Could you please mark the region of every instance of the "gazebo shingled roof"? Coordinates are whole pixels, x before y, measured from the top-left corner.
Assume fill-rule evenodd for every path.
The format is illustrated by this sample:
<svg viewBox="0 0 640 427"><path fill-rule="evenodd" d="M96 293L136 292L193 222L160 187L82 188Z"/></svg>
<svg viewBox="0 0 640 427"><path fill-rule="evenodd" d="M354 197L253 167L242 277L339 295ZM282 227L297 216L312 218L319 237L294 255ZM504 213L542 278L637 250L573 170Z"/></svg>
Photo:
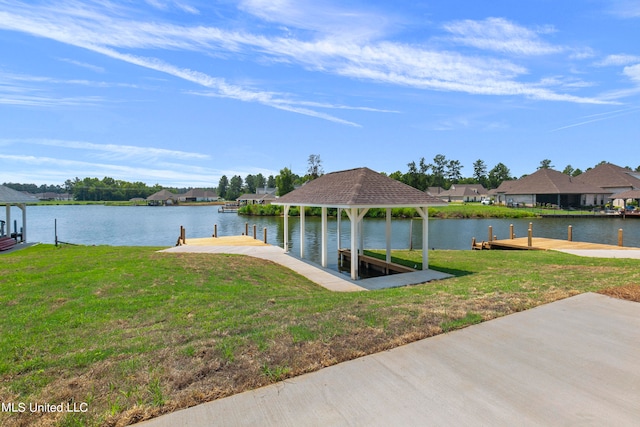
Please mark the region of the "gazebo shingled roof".
<svg viewBox="0 0 640 427"><path fill-rule="evenodd" d="M301 206L320 206L348 208L353 207L414 207L440 205L447 205L441 199L431 196L426 193L367 168L362 168L328 173L279 198L274 204L285 204Z"/></svg>
<svg viewBox="0 0 640 427"><path fill-rule="evenodd" d="M6 233L11 236L11 224L10 205L16 205L22 210L22 241L25 242L27 233L26 214L26 203L32 203L40 201L35 197L31 196L12 189L8 187L0 185L0 203L5 204L6 206L6 226L7 228ZM17 230L13 231L17 233Z"/></svg>
<svg viewBox="0 0 640 427"><path fill-rule="evenodd" d="M311 207L322 207L322 266L327 267L327 208L345 209L351 223L351 277L354 281L358 275L359 254L364 248L358 247L361 233L359 226L369 208L386 208L387 225L386 230L387 244L386 257L388 264L391 259L390 253L391 249L390 239L391 227L391 207L414 207L423 220L423 270L428 270L428 206L443 206L447 204L440 199L364 167L342 171L328 173L277 199L273 204L284 206L284 221L285 225L284 240L285 250L288 250L288 213L290 206ZM304 229L305 219L304 209L300 209L300 257L304 259ZM337 221L341 221L339 212Z"/></svg>

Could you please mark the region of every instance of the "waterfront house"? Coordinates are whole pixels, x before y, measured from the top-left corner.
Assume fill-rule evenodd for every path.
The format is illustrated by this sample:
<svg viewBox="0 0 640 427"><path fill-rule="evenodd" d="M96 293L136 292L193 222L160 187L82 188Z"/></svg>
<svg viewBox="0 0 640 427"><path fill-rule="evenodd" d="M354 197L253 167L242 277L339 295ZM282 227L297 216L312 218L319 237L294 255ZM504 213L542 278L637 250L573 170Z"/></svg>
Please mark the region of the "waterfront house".
<svg viewBox="0 0 640 427"><path fill-rule="evenodd" d="M453 184L448 190L444 190L435 196L447 202L479 202L488 197L488 191L482 184Z"/></svg>
<svg viewBox="0 0 640 427"><path fill-rule="evenodd" d="M510 206L526 206L531 207L540 206L568 208L575 208L594 204L594 200L601 200L606 199L607 195L603 189L596 185L589 184L578 179L554 170L542 168L532 174L516 180L504 181L495 191L496 202Z"/></svg>
<svg viewBox="0 0 640 427"><path fill-rule="evenodd" d="M601 197L589 204L598 205L603 205L609 202L609 199L613 200L613 206L623 207L629 198L622 195L618 197L615 195L635 190L640 190L640 172L636 172L610 163L603 163L579 175L576 179L587 184L600 187L602 191Z"/></svg>
<svg viewBox="0 0 640 427"><path fill-rule="evenodd" d="M179 199L178 195L170 192L170 191L164 189L157 192L147 197L147 204L151 206L172 205L177 204Z"/></svg>
<svg viewBox="0 0 640 427"><path fill-rule="evenodd" d="M236 200L240 205L255 204L263 204L265 205L270 204L277 199L274 193L270 193L254 194L247 193L240 196Z"/></svg>
<svg viewBox="0 0 640 427"><path fill-rule="evenodd" d="M209 202L218 201L219 197L216 192L198 188L191 189L183 194L179 195L179 201L190 202Z"/></svg>

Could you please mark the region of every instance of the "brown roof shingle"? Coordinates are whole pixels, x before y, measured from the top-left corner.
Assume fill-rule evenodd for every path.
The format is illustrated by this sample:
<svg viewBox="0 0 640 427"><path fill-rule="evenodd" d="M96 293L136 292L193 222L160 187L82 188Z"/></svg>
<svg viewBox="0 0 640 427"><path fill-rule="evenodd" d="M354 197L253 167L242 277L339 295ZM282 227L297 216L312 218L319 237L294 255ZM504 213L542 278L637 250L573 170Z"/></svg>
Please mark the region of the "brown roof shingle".
<svg viewBox="0 0 640 427"><path fill-rule="evenodd" d="M348 207L410 207L434 205L447 205L443 201L419 190L367 168L359 168L348 170L328 173L277 199L274 204L285 205L283 204L306 206Z"/></svg>
<svg viewBox="0 0 640 427"><path fill-rule="evenodd" d="M498 193L513 194L600 194L604 191L599 187L583 182L563 173L550 169L540 169L532 174L516 180L503 182L497 190Z"/></svg>
<svg viewBox="0 0 640 427"><path fill-rule="evenodd" d="M603 163L579 175L576 179L582 182L598 186L602 188L621 188L628 187L631 189L640 189L640 179L639 179L632 175L632 171L610 163Z"/></svg>

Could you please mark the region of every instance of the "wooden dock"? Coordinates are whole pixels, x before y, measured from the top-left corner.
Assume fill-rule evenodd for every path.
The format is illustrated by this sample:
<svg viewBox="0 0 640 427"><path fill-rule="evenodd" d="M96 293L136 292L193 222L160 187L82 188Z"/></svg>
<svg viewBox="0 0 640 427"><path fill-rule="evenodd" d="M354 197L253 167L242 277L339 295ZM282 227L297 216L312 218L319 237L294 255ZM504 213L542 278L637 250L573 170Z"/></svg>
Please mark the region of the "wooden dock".
<svg viewBox="0 0 640 427"><path fill-rule="evenodd" d="M510 239L496 240L475 243L471 249L485 249L520 250L549 250L580 249L613 250L638 250L638 248L585 242L580 242L565 240L536 237L532 237L530 246L528 237Z"/></svg>
<svg viewBox="0 0 640 427"><path fill-rule="evenodd" d="M252 236L243 235L239 236L225 236L221 237L193 238L186 238L184 243L184 245L199 246L271 246L261 240L252 238Z"/></svg>

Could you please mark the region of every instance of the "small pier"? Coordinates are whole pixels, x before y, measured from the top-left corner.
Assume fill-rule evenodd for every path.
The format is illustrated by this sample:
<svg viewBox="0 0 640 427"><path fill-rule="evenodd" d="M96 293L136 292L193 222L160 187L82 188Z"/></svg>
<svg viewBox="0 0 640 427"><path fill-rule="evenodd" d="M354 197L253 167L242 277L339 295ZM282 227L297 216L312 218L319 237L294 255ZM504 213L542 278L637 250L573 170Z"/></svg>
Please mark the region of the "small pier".
<svg viewBox="0 0 640 427"><path fill-rule="evenodd" d="M241 205L237 204L226 204L224 205L219 207L218 212L221 213L237 213Z"/></svg>
<svg viewBox="0 0 640 427"><path fill-rule="evenodd" d="M211 237L197 238L186 238L186 229L182 226L180 226L180 233L175 246L189 245L202 246L269 246L267 242L267 227L263 228L262 233L262 240L260 240L256 224L253 225L253 236L250 236L249 231L249 224L245 222L244 232L240 235L219 237L217 224L214 225L213 233Z"/></svg>
<svg viewBox="0 0 640 427"><path fill-rule="evenodd" d="M618 245L602 244L586 242L573 242L573 226L568 226L566 240L538 237L533 237L533 223L530 222L527 237L523 237L515 238L513 225L510 225L509 235L510 239L497 239L493 232L493 227L489 226L488 235L488 240L477 242L475 236L472 240L471 249L476 250L489 250L493 249L506 250L583 250L587 249L594 250L639 250L640 248L628 247L623 247L623 229L618 229Z"/></svg>
<svg viewBox="0 0 640 427"><path fill-rule="evenodd" d="M375 270L386 275L390 274L414 272L418 270L406 266L394 263L388 263L384 260L383 260L367 255L362 254L358 256L361 267L368 269ZM341 249L338 251L340 260L346 260L350 262L351 258L351 251L348 249Z"/></svg>

